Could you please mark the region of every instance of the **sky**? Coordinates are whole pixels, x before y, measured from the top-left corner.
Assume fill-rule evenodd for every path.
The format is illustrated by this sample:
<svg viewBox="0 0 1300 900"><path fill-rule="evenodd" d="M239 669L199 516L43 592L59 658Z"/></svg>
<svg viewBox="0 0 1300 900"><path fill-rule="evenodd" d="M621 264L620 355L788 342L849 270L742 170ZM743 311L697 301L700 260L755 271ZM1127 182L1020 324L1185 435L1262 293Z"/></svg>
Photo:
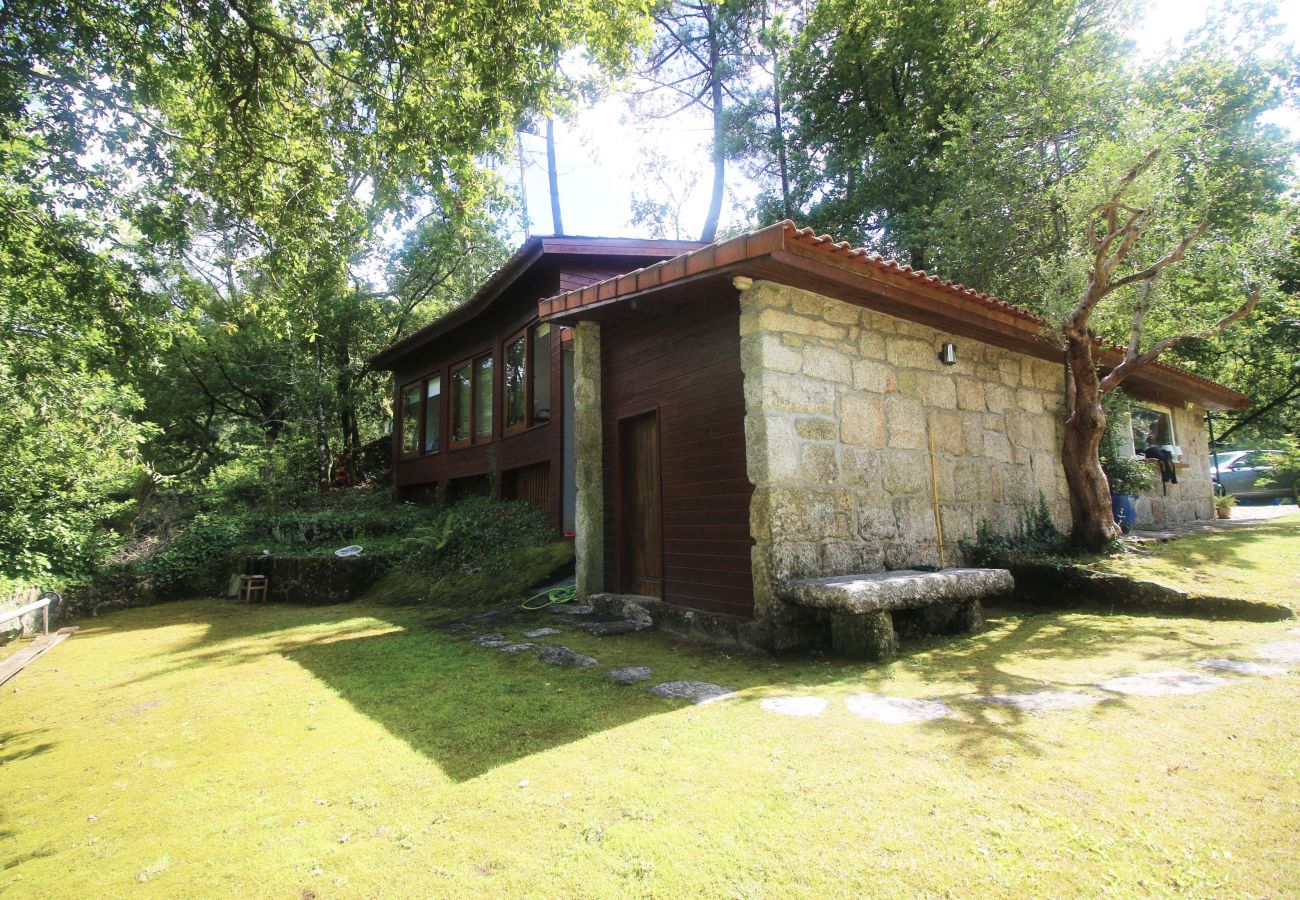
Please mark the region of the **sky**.
<svg viewBox="0 0 1300 900"><path fill-rule="evenodd" d="M712 170L708 153L709 123L705 114L681 115L650 130L642 119L633 126L623 98L611 96L578 115L574 122L556 121L559 186L564 227L566 234L641 237L647 236L643 228L631 224L633 190L645 190L639 170L646 152L658 152L674 162L676 171L700 173L684 207L682 239L696 238L705 218ZM1145 14L1131 34L1140 57L1151 59L1204 22L1212 0L1150 0ZM543 137L524 135L525 185L533 234L552 234ZM756 187L729 165L728 190L721 225L743 223ZM1280 18L1287 26L1287 39L1300 44L1300 2L1291 1L1280 5ZM1292 110L1277 113L1271 120L1300 133L1300 114ZM518 183L517 165L504 174L511 182ZM522 226L512 235L517 243L524 238Z"/></svg>

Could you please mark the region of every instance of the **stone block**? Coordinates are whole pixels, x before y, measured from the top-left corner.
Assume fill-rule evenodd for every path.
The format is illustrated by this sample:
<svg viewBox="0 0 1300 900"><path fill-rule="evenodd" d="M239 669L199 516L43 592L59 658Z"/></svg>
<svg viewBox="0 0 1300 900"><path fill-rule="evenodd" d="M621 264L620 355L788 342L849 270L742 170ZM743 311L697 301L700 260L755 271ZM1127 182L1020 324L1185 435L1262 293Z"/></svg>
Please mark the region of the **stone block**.
<svg viewBox="0 0 1300 900"><path fill-rule="evenodd" d="M890 451L882 455L883 469L882 483L885 491L891 495L904 495L920 493L927 489L928 470L926 458L913 453Z"/></svg>
<svg viewBox="0 0 1300 900"><path fill-rule="evenodd" d="M835 388L828 383L791 375L765 374L757 378L746 378L744 386L748 410L758 409L784 412L834 414Z"/></svg>
<svg viewBox="0 0 1300 900"><path fill-rule="evenodd" d="M1018 360L1014 357L1007 356L999 360L998 365L999 379L1002 385L1009 387L1015 387L1019 386L1020 380L1020 366Z"/></svg>
<svg viewBox="0 0 1300 900"><path fill-rule="evenodd" d="M831 341L843 341L846 337L846 330L841 326L832 325L816 318L795 314L785 310L767 308L760 311L753 325L757 330L775 333L789 333Z"/></svg>
<svg viewBox="0 0 1300 900"><path fill-rule="evenodd" d="M851 325L857 325L861 319L861 308L849 303L834 299L828 299L825 304L822 314L827 321L838 324Z"/></svg>
<svg viewBox="0 0 1300 900"><path fill-rule="evenodd" d="M811 484L830 484L839 480L839 469L834 446L829 443L803 443L799 450L799 477L801 481Z"/></svg>
<svg viewBox="0 0 1300 900"><path fill-rule="evenodd" d="M934 440L934 444L937 452L955 455L962 455L966 453L962 420L959 414L952 412L935 410L929 413L929 428Z"/></svg>
<svg viewBox="0 0 1300 900"><path fill-rule="evenodd" d="M776 334L758 332L744 336L741 341L741 364L743 372L752 372L762 369L791 374L799 371L803 363L803 355L796 349L790 347Z"/></svg>
<svg viewBox="0 0 1300 900"><path fill-rule="evenodd" d="M931 407L948 410L955 410L957 406L957 397L955 384L952 378L942 374L921 372L917 374L917 396L924 405Z"/></svg>
<svg viewBox="0 0 1300 900"><path fill-rule="evenodd" d="M830 418L800 418L795 421L795 433L802 439L807 440L826 441L835 439L837 434L837 424L835 420Z"/></svg>
<svg viewBox="0 0 1300 900"><path fill-rule="evenodd" d="M855 389L879 393L888 393L897 389L897 378L894 368L875 361L859 359L852 363L852 381Z"/></svg>
<svg viewBox="0 0 1300 900"><path fill-rule="evenodd" d="M751 482L757 485L792 481L796 476L798 465L796 442L791 434L788 420L781 417L750 414L745 419L747 473Z"/></svg>
<svg viewBox="0 0 1300 900"><path fill-rule="evenodd" d="M956 390L958 409L982 412L987 409L984 384L979 380L972 378L961 378L956 381Z"/></svg>
<svg viewBox="0 0 1300 900"><path fill-rule="evenodd" d="M1037 414L1043 412L1043 398L1042 394L1035 390L1027 388L1022 388L1016 392L1016 406L1022 412Z"/></svg>
<svg viewBox="0 0 1300 900"><path fill-rule="evenodd" d="M868 327L861 332L858 341L858 348L860 356L874 360L886 360L886 341L885 334L879 330Z"/></svg>
<svg viewBox="0 0 1300 900"><path fill-rule="evenodd" d="M989 464L979 459L961 459L955 463L953 478L954 484L952 498L963 502L992 500L992 489Z"/></svg>
<svg viewBox="0 0 1300 900"><path fill-rule="evenodd" d="M808 347L803 352L802 371L806 376L839 384L848 385L852 383L852 371L849 358L843 354L829 349Z"/></svg>
<svg viewBox="0 0 1300 900"><path fill-rule="evenodd" d="M1020 448L1034 448L1034 432L1032 419L1024 415L1010 415L1007 421L1007 436L1012 446Z"/></svg>
<svg viewBox="0 0 1300 900"><path fill-rule="evenodd" d="M1000 462L1011 462L1013 459L1012 446L1006 435L992 431L986 430L983 435L984 454L986 458Z"/></svg>
<svg viewBox="0 0 1300 900"><path fill-rule="evenodd" d="M917 495L894 498L892 505L895 517L898 539L913 547L921 545L935 545L936 534L932 500L928 497Z"/></svg>
<svg viewBox="0 0 1300 900"><path fill-rule="evenodd" d="M843 446L840 452L840 480L844 485L867 487L879 487L883 465L879 451Z"/></svg>
<svg viewBox="0 0 1300 900"><path fill-rule="evenodd" d="M839 404L840 428L840 440L847 444L869 448L879 448L884 446L884 405L878 396L861 394L845 394L840 397Z"/></svg>
<svg viewBox="0 0 1300 900"><path fill-rule="evenodd" d="M1015 395L1008 387L998 384L989 384L985 388L986 407L991 413L1002 414L1015 409Z"/></svg>
<svg viewBox="0 0 1300 900"><path fill-rule="evenodd" d="M886 612L876 612L869 614L855 614L833 613L831 621L832 650L838 655L848 658L875 661L887 660L896 655L899 645L890 614Z"/></svg>
<svg viewBox="0 0 1300 900"><path fill-rule="evenodd" d="M886 358L891 364L900 368L911 368L937 370L940 365L937 358L937 348L932 348L930 344L920 340L899 337L887 341L886 350Z"/></svg>

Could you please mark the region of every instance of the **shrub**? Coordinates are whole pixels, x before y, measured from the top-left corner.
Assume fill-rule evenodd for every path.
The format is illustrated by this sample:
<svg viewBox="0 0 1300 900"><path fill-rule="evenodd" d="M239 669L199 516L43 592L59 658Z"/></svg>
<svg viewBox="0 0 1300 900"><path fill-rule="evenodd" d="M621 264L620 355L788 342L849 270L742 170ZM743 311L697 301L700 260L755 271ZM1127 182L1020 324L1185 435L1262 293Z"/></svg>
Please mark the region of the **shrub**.
<svg viewBox="0 0 1300 900"><path fill-rule="evenodd" d="M477 608L523 597L532 589L571 572L574 559L574 550L571 542L560 540L547 544L518 546L481 561L479 566L446 572L436 577L413 571L394 571L377 583L363 598L374 602L397 605L416 604L448 608Z"/></svg>
<svg viewBox="0 0 1300 900"><path fill-rule="evenodd" d="M1116 391L1104 397L1103 407L1107 420L1107 428L1099 449L1099 455L1102 468L1107 477L1112 494L1136 495L1151 489L1153 482L1153 468L1143 459L1128 454L1124 432L1129 421L1129 402L1122 392Z"/></svg>
<svg viewBox="0 0 1300 900"><path fill-rule="evenodd" d="M246 540L247 522L244 516L199 514L184 528L143 563L144 570L151 578L156 589L162 591L190 586L210 572L213 566L228 559Z"/></svg>
<svg viewBox="0 0 1300 900"><path fill-rule="evenodd" d="M548 544L560 537L548 524L545 514L524 503L516 501L496 501L485 498L470 498L450 507L432 524L414 529L402 543L403 567L409 571L435 576L471 573L521 547Z"/></svg>
<svg viewBox="0 0 1300 900"><path fill-rule="evenodd" d="M1059 530L1051 516L1045 496L1040 491L1038 504L1025 508L1014 531L1009 534L1000 533L988 519L979 521L975 541L960 540L959 546L969 563L976 566L1003 566L1015 561L1033 558L1067 555L1070 550L1068 536Z"/></svg>

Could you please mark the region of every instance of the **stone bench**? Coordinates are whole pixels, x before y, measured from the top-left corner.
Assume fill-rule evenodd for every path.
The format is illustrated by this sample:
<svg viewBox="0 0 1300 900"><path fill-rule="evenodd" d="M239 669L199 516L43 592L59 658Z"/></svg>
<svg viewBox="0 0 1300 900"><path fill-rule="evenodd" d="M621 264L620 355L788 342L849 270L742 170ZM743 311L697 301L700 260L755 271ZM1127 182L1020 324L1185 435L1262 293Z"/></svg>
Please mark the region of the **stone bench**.
<svg viewBox="0 0 1300 900"><path fill-rule="evenodd" d="M889 658L897 652L898 638L894 617L895 612L917 610L927 633L972 633L983 627L982 598L1011 592L1015 584L1009 571L1002 569L952 568L933 571L905 570L789 581L776 585L777 598L795 606L825 610L830 614L832 646L838 655L878 660Z"/></svg>

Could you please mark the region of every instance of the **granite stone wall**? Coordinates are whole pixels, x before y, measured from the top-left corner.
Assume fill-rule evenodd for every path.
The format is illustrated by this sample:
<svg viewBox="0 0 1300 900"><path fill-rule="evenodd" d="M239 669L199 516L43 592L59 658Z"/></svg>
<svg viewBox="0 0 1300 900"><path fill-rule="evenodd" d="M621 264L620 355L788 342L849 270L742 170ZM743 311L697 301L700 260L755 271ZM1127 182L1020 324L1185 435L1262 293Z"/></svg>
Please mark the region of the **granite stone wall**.
<svg viewBox="0 0 1300 900"><path fill-rule="evenodd" d="M1183 452L1182 460L1186 465L1176 467L1178 483L1165 485L1161 482L1159 473L1153 463L1155 482L1152 489L1140 495L1137 507L1137 525L1156 525L1214 518L1212 470L1205 421L1206 410L1199 406L1191 405L1186 407L1179 406L1172 409L1174 433Z"/></svg>
<svg viewBox="0 0 1300 900"><path fill-rule="evenodd" d="M574 328L574 359L573 366L575 479L577 488L575 519L575 571L577 590L583 598L604 590L603 440L600 324L595 322L580 322Z"/></svg>
<svg viewBox="0 0 1300 900"><path fill-rule="evenodd" d="M759 281L741 293L741 360L745 378L748 474L755 487L751 510L756 616L779 614L770 588L774 581L817 575L847 574L941 563L934 499L937 488L945 565L961 563L957 540L973 537L981 519L1012 529L1042 492L1054 517L1064 526L1070 521L1066 486L1059 458L1063 380L1062 367L781 284ZM944 342L956 344L956 365L943 365L937 356Z"/></svg>

